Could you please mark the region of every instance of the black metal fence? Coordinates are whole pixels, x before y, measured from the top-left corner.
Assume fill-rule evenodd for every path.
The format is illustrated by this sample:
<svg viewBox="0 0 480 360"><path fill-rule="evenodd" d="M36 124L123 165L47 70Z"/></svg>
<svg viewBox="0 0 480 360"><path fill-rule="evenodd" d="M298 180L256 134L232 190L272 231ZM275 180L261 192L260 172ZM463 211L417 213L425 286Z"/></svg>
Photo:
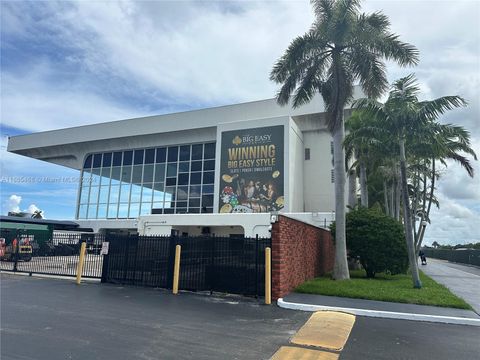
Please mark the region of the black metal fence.
<svg viewBox="0 0 480 360"><path fill-rule="evenodd" d="M86 254L82 276L89 278L100 278L102 270L103 258L100 252L104 239L103 235L88 233L68 233L38 234L32 235L27 233L23 233L8 243L1 244L0 251L0 270L5 271L66 276L75 276L79 258L81 242L86 242Z"/></svg>
<svg viewBox="0 0 480 360"><path fill-rule="evenodd" d="M435 258L460 263L471 265L480 266L480 250L459 250L437 249L424 249L424 252L427 257Z"/></svg>
<svg viewBox="0 0 480 360"><path fill-rule="evenodd" d="M247 295L264 295L265 248L271 246L271 239L216 237L209 236L189 237L128 236L130 237L108 237L109 247L108 255L104 257L102 282L168 288L172 288L175 251L176 245L181 245L180 278L178 287L182 290L226 292Z"/></svg>

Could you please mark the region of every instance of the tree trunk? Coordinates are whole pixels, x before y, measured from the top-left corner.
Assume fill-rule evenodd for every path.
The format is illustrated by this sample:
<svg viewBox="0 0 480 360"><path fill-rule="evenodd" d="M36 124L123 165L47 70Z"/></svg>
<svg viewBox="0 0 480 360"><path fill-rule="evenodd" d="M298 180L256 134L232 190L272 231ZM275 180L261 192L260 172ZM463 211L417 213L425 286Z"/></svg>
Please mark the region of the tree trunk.
<svg viewBox="0 0 480 360"><path fill-rule="evenodd" d="M394 202L395 190L395 182L394 177L391 182L390 191L390 215L393 219L395 216L395 206Z"/></svg>
<svg viewBox="0 0 480 360"><path fill-rule="evenodd" d="M350 278L349 274L347 258L345 220L346 211L345 200L345 154L343 144L345 134L343 116L343 110L340 110L337 114L340 118L337 124L339 124L333 131L334 160L335 200L335 221L336 225L335 234L335 261L333 275L334 280L344 280Z"/></svg>
<svg viewBox="0 0 480 360"><path fill-rule="evenodd" d="M395 171L396 169L395 176L396 189L395 198L395 219L398 221L400 221L400 213L401 193L401 183L398 174L398 169L396 165Z"/></svg>
<svg viewBox="0 0 480 360"><path fill-rule="evenodd" d="M357 188L356 171L355 169L351 169L349 173L349 194L348 203L349 207L354 208L357 204Z"/></svg>
<svg viewBox="0 0 480 360"><path fill-rule="evenodd" d="M400 163L401 177L402 195L404 214L404 223L408 255L413 284L414 288L421 288L422 286L419 275L419 272L416 260L415 243L414 245L412 222L411 211L409 201L407 182L406 168L405 145L405 140L401 139L399 142L400 148Z"/></svg>
<svg viewBox="0 0 480 360"><path fill-rule="evenodd" d="M368 194L367 177L366 166L363 160L361 160L360 163L360 179L361 199L361 206L369 208L368 207Z"/></svg>
<svg viewBox="0 0 480 360"><path fill-rule="evenodd" d="M431 181L429 201L425 216L424 217L425 222L429 217L430 212L432 203L433 195L435 187L435 175L436 177L435 168L435 158L433 158L432 161L432 177ZM417 246L417 253L420 248L422 244L426 228L426 224L425 224L419 237L419 240Z"/></svg>
<svg viewBox="0 0 480 360"><path fill-rule="evenodd" d="M387 183L385 179L383 182L384 200L385 214L389 215L390 213L389 205L388 200L388 192Z"/></svg>

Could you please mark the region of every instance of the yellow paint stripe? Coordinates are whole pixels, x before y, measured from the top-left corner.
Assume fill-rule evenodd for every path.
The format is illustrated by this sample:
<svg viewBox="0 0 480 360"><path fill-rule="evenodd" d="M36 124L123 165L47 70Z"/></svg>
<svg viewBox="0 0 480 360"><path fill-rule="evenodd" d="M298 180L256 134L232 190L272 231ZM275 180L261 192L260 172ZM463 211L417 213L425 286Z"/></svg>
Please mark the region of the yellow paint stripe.
<svg viewBox="0 0 480 360"><path fill-rule="evenodd" d="M355 315L338 312L328 311L320 311L313 314L307 322L297 333L294 337L291 342L295 344L302 345L320 347L336 351L341 351L343 348L348 338L355 321Z"/></svg>
<svg viewBox="0 0 480 360"><path fill-rule="evenodd" d="M286 346L282 346L274 355L270 360L338 360L339 356L338 354L322 351L303 348L292 347Z"/></svg>

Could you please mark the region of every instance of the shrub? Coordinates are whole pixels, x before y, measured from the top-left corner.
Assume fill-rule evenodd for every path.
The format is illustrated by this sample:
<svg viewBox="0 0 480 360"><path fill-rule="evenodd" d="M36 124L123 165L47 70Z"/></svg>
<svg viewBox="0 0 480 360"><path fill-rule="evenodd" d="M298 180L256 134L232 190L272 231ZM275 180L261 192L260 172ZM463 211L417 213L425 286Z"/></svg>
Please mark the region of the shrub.
<svg viewBox="0 0 480 360"><path fill-rule="evenodd" d="M346 237L347 247L350 257L358 258L367 273L367 277L372 278L378 273L383 272L393 274L406 273L408 266L408 258L403 227L398 221L374 209L359 208L349 212L346 217ZM335 227L333 223L332 230L334 236Z"/></svg>

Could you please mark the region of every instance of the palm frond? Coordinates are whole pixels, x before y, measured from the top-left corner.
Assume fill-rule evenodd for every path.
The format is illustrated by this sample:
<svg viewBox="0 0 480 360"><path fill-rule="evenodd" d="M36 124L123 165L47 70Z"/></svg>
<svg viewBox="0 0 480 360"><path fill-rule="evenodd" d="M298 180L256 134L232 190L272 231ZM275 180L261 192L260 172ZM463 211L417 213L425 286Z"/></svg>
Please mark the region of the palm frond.
<svg viewBox="0 0 480 360"><path fill-rule="evenodd" d="M429 101L424 101L419 103L420 111L419 109L418 116L421 118L425 118L431 120L436 120L439 116L443 114L447 111L456 108L466 106L467 102L463 98L459 96L445 96L443 97Z"/></svg>
<svg viewBox="0 0 480 360"><path fill-rule="evenodd" d="M365 47L359 46L354 46L346 55L356 79L357 77L363 90L368 97L375 99L382 95L388 88L388 80L387 80L385 64L381 61L377 55L369 51Z"/></svg>
<svg viewBox="0 0 480 360"><path fill-rule="evenodd" d="M313 7L316 18L320 21L324 21L328 19L332 18L334 2L333 0L311 0L311 3Z"/></svg>

